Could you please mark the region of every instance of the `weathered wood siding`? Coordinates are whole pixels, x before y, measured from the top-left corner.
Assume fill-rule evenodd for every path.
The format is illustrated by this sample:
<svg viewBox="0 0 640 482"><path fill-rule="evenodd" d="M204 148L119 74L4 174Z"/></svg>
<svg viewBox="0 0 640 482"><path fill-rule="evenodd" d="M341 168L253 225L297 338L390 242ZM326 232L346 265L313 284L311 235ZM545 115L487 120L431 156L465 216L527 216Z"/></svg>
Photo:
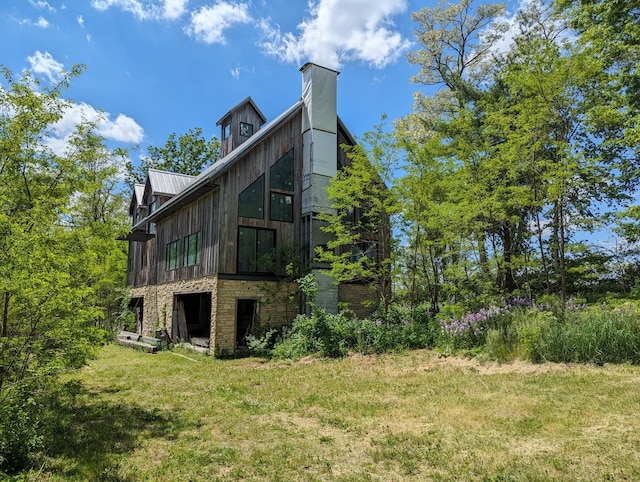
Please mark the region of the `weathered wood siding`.
<svg viewBox="0 0 640 482"><path fill-rule="evenodd" d="M223 157L247 140L249 137L240 135L240 123L252 124L254 134L259 130L262 123L262 120L250 103L246 103L224 119L221 125L222 129L220 139L222 139L221 144L221 156ZM230 123L230 135L224 139L224 126Z"/></svg>
<svg viewBox="0 0 640 482"><path fill-rule="evenodd" d="M301 132L302 120L300 111L265 139L242 159L225 172L220 181L220 196L222 200L220 211L220 258L219 273L237 274L237 238L239 225L276 230L276 245L293 244L298 238L300 226L302 175L302 137ZM291 149L293 149L294 165L293 218L293 223L270 220L270 187L269 168ZM262 174L265 174L264 219L238 218L238 195Z"/></svg>
<svg viewBox="0 0 640 482"><path fill-rule="evenodd" d="M218 223L218 194L215 190L206 194L169 216L159 221L156 226L156 237L155 242L157 247L156 254L157 283L163 283L199 277L216 273L217 269ZM190 266L184 266L184 238L200 231L200 263ZM166 266L167 244L178 240L178 258L177 269L167 270Z"/></svg>

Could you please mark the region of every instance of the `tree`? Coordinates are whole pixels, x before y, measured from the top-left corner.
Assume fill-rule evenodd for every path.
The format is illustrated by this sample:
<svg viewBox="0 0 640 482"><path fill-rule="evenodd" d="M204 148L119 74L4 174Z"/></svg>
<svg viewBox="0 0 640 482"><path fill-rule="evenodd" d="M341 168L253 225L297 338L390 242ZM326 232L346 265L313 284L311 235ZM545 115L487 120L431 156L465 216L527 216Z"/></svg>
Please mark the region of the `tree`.
<svg viewBox="0 0 640 482"><path fill-rule="evenodd" d="M217 161L220 155L220 142L216 136L208 140L203 137L201 127L190 128L186 133L176 138L176 133L171 133L163 147L151 146L147 148L148 156L144 158L139 166L133 166L132 161L127 161L127 183L132 187L134 183L144 183L149 169L155 169L190 175L197 175L208 165Z"/></svg>
<svg viewBox="0 0 640 482"><path fill-rule="evenodd" d="M327 244L327 249L317 248L317 261L331 263L331 275L336 282L355 281L368 281L376 291L376 296L385 311L388 307L393 263L390 253L392 238L390 219L397 211L397 204L393 192L385 183L385 176L390 174L390 163L394 157L394 146L392 136L382 132L382 126L378 125L376 131L365 134L364 143L353 146L343 146L351 163L339 171L326 189L334 214L320 214L319 218L327 223L323 230L333 236Z"/></svg>
<svg viewBox="0 0 640 482"><path fill-rule="evenodd" d="M113 229L100 229L109 226L105 206L115 205L103 189L112 182L112 171L97 169L98 164L107 157L103 140L96 136L88 124L78 124L63 153L52 150L50 143L55 123L61 119L70 102L62 98L63 92L82 71L83 66L73 66L56 86L44 87L27 71L20 80L15 80L11 72L3 68L4 84L0 89L0 273L0 465L0 473L17 471L28 463L34 450L44 442L47 434L45 424L55 396L65 385L58 383L60 373L82 366L103 339L105 333L96 327L97 321L104 316L104 306L97 301L106 294L98 284L106 277L119 279L108 272L112 269L123 270L117 249L113 252L115 238L101 238L112 235ZM115 261L99 260L99 252ZM98 249L102 240L106 244ZM96 191L103 193L95 198Z"/></svg>

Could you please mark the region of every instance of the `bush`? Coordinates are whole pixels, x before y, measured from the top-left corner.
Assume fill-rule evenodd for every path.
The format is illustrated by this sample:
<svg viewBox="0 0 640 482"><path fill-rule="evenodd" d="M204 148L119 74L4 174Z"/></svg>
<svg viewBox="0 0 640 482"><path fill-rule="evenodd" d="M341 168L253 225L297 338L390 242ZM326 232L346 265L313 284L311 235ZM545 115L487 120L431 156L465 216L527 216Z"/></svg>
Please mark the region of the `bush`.
<svg viewBox="0 0 640 482"><path fill-rule="evenodd" d="M44 438L40 428L40 412L37 400L31 395L28 387L23 386L16 389L6 390L0 400L0 473L12 474L28 466L34 453L42 446Z"/></svg>

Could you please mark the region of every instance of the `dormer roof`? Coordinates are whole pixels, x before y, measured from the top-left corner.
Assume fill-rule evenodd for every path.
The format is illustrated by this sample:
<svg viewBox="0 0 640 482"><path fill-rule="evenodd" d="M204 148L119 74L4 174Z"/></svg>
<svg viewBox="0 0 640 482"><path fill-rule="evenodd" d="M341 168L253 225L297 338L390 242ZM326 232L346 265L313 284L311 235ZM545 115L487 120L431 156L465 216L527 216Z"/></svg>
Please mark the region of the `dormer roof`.
<svg viewBox="0 0 640 482"><path fill-rule="evenodd" d="M147 184L154 195L161 195L171 197L181 192L196 180L196 177L188 175L153 169L149 169Z"/></svg>
<svg viewBox="0 0 640 482"><path fill-rule="evenodd" d="M250 95L243 100L237 104L222 116L216 123L217 127L223 124L222 123L233 115L233 113L241 109L247 104L249 104L260 118L263 125L266 121L266 118L257 106Z"/></svg>

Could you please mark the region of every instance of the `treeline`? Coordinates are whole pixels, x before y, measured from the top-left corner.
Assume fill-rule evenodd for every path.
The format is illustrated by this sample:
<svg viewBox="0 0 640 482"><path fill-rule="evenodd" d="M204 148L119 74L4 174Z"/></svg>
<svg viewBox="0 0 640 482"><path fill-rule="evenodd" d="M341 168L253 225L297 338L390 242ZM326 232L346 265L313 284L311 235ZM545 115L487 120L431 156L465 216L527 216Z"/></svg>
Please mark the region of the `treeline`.
<svg viewBox="0 0 640 482"><path fill-rule="evenodd" d="M628 294L636 291L638 212L634 205L639 176L640 46L640 10L631 3L588 0L550 4L527 2L508 23L503 5L474 5L468 0L455 4L442 4L413 13L418 48L407 57L418 70L412 81L424 88L416 92L413 113L395 123L393 133L380 129L365 136L363 154L373 161L390 192L363 196L367 179L360 167L341 173L329 192L340 213L354 205L367 207L378 220L391 219L396 235L392 261L396 296L414 305L427 301L435 313L445 301L485 300L485 304L496 297L555 295L565 302L571 294L585 296L612 291ZM617 233L618 245L605 246L589 239L604 231ZM332 232L344 233L341 215L334 217ZM359 276L362 272L345 257L344 263Z"/></svg>

